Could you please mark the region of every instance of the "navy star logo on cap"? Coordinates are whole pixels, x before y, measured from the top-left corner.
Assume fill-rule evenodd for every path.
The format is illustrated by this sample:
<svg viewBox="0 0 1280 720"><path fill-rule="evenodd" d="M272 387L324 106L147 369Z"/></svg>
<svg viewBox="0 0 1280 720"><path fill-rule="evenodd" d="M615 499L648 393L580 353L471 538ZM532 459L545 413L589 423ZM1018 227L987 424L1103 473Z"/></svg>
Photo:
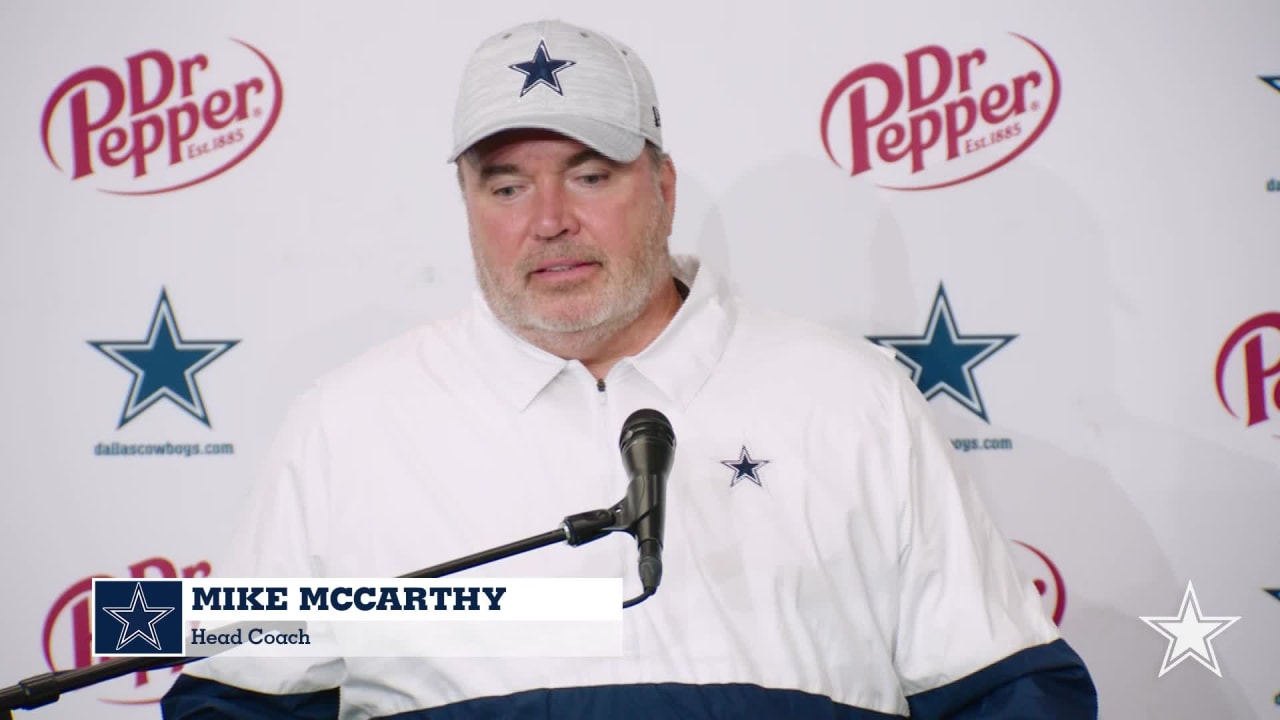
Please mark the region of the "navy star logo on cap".
<svg viewBox="0 0 1280 720"><path fill-rule="evenodd" d="M166 292L164 288L151 320L148 336L142 341L89 341L90 345L130 372L133 380L117 429L123 426L158 401L166 397L209 428L210 422L195 377L197 373L239 342L235 340L188 341L182 337Z"/></svg>
<svg viewBox="0 0 1280 720"><path fill-rule="evenodd" d="M944 287L940 283L925 331L918 336L866 336L871 342L896 350L898 361L910 368L913 380L927 401L940 394L946 394L986 422L990 422L973 373L976 367L1018 336L1016 335L964 335L959 332Z"/></svg>
<svg viewBox="0 0 1280 720"><path fill-rule="evenodd" d="M729 487L733 487L743 480L749 480L762 488L762 482L759 476L759 468L769 463L769 460L754 460L750 455L748 449L743 445L737 460L721 460L721 464L733 470L734 474Z"/></svg>
<svg viewBox="0 0 1280 720"><path fill-rule="evenodd" d="M540 42L531 61L513 64L508 67L525 75L523 86L520 93L521 98L539 84L544 85L559 94L563 96L563 91L558 80L557 73L576 64L573 60L551 59L544 41Z"/></svg>
<svg viewBox="0 0 1280 720"><path fill-rule="evenodd" d="M117 652L135 638L140 638L157 650L161 650L161 642L157 635L156 624L175 610L175 608L162 606L148 607L140 582L135 587L130 605L123 607L105 607L101 609L123 625L116 647Z"/></svg>

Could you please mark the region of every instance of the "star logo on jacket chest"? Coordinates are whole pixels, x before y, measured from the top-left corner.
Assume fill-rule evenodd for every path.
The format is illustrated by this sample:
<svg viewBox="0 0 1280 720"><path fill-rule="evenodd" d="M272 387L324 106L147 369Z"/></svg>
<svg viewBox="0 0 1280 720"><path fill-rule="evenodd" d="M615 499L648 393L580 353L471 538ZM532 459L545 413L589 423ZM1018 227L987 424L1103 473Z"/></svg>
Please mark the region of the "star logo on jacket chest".
<svg viewBox="0 0 1280 720"><path fill-rule="evenodd" d="M741 447L739 458L731 460L722 460L720 463L734 472L729 487L733 487L743 480L748 480L762 487L762 481L759 474L759 469L770 462L769 460L753 459L745 445Z"/></svg>

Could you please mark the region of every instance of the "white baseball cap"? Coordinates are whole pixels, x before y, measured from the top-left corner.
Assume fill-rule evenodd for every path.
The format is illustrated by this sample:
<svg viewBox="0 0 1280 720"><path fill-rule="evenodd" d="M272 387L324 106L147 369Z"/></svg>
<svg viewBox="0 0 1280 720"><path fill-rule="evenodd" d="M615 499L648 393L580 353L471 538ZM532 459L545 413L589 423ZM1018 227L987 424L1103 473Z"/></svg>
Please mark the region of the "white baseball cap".
<svg viewBox="0 0 1280 720"><path fill-rule="evenodd" d="M476 142L504 130L527 128L551 130L581 142L611 159L625 164L638 158L647 140L662 148L658 102L651 76L639 56L628 47L604 34L555 20L523 24L486 39L473 54L464 71L454 115L454 147L448 161L453 162Z"/></svg>

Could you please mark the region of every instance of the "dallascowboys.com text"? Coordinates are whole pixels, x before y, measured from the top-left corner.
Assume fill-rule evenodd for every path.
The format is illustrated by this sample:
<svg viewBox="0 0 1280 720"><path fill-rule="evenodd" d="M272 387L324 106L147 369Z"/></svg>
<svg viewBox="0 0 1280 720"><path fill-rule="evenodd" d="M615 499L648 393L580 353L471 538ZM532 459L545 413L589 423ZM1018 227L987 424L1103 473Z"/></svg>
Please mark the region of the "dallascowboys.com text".
<svg viewBox="0 0 1280 720"><path fill-rule="evenodd" d="M982 450L1013 450L1013 441L1009 438L952 438L950 441L954 449L961 452L968 452Z"/></svg>
<svg viewBox="0 0 1280 720"><path fill-rule="evenodd" d="M125 443L113 441L111 442L99 442L93 448L93 455L98 456L174 456L191 457L203 455L234 455L234 445L230 443L173 443L169 442L159 443Z"/></svg>

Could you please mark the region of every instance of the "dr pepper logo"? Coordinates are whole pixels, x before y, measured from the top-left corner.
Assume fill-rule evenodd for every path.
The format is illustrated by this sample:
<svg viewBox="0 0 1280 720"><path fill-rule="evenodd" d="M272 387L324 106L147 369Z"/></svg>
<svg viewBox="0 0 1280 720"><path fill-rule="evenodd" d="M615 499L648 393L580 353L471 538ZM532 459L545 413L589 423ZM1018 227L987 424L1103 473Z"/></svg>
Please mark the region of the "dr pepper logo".
<svg viewBox="0 0 1280 720"><path fill-rule="evenodd" d="M1215 366L1215 380L1218 397L1225 410L1233 416L1244 421L1247 427L1260 425L1280 415L1280 312L1263 312L1243 322L1231 332L1219 350Z"/></svg>
<svg viewBox="0 0 1280 720"><path fill-rule="evenodd" d="M50 162L76 182L118 195L149 195L182 189L214 178L239 164L265 141L279 117L283 98L280 76L266 55L249 44L233 39L217 48L185 54L153 48L128 56L112 67L101 65L84 68L71 74L53 91L44 108L40 127L44 148Z"/></svg>
<svg viewBox="0 0 1280 720"><path fill-rule="evenodd" d="M852 175L874 177L878 186L898 190L924 190L950 186L985 175L1013 160L1039 138L1055 115L1061 92L1058 70L1046 51L1027 37L1014 34L975 46L946 47L932 43L909 51L893 62L872 62L854 69L837 82L826 99L820 118L822 142L829 158Z"/></svg>

